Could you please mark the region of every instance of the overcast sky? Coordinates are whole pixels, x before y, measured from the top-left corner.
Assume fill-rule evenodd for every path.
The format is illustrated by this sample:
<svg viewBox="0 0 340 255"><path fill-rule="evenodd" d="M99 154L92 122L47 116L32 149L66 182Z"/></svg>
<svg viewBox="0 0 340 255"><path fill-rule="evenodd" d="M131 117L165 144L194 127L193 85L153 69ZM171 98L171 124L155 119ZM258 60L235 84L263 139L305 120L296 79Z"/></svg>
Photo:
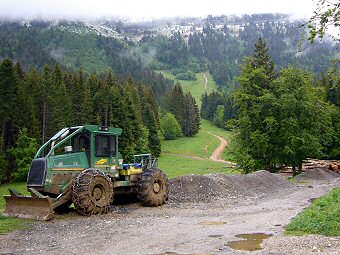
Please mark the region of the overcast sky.
<svg viewBox="0 0 340 255"><path fill-rule="evenodd" d="M314 0L204 0L189 1L183 0L169 0L165 1L159 0L53 0L0 0L0 17L13 18L31 18L35 17L46 18L95 18L104 16L107 17L122 17L135 19L156 18L178 16L198 16L203 17L209 15L236 14L269 13L284 13L291 14L298 17L311 17L315 4Z"/></svg>

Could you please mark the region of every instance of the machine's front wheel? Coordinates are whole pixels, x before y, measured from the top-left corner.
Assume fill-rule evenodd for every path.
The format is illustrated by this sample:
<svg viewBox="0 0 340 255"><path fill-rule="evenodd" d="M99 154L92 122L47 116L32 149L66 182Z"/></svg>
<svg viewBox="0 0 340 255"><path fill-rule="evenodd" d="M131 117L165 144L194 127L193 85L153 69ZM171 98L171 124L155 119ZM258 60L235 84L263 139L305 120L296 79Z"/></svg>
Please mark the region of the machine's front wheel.
<svg viewBox="0 0 340 255"><path fill-rule="evenodd" d="M166 175L160 169L156 168L152 168L145 171L143 171L137 185L138 192L137 196L141 201L143 205L150 206L159 206L165 203L168 198L168 179Z"/></svg>
<svg viewBox="0 0 340 255"><path fill-rule="evenodd" d="M80 173L76 179L75 183L73 187L72 199L79 213L83 215L107 213L110 208L110 204L113 199L113 185L111 179L103 173L96 169L87 169Z"/></svg>

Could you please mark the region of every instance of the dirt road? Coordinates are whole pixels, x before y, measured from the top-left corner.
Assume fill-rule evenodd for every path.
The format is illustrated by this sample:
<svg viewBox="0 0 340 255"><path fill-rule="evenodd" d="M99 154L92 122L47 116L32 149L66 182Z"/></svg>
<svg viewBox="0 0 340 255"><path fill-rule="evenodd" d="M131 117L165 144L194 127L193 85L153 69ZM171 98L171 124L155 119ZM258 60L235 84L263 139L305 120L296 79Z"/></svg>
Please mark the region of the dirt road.
<svg viewBox="0 0 340 255"><path fill-rule="evenodd" d="M334 238L314 236L300 237L287 237L283 235L284 227L295 215L311 204L310 199L318 197L329 191L340 184L339 178L333 177L320 180L305 180L303 184L295 185L278 176L263 172L248 176L232 176L228 177L221 175L189 176L173 179L170 184L172 189L169 203L161 207L154 208L142 207L137 203L125 205L116 205L112 207L112 212L106 215L86 217L78 216L74 213L49 222L39 222L34 224L31 230L14 232L0 237L0 254L178 254L249 254L229 248L226 242L239 239L234 235L245 233L265 233L274 235L264 242L262 250L250 254L315 254L318 250L320 254L339 254L340 246L340 238ZM193 199L193 195L197 196L202 195L202 199L197 200ZM213 183L217 187L215 192ZM187 196L187 200L181 199Z"/></svg>

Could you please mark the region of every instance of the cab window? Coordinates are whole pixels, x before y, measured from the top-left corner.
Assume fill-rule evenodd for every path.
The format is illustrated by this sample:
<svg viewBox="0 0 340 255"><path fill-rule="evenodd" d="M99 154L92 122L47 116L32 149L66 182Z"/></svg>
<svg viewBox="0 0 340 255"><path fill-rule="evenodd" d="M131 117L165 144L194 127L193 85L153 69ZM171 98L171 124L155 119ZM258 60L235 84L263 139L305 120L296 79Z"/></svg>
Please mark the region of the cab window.
<svg viewBox="0 0 340 255"><path fill-rule="evenodd" d="M95 140L96 146L96 156L99 157L109 157L115 155L115 143L116 145L115 137L110 135L97 135Z"/></svg>

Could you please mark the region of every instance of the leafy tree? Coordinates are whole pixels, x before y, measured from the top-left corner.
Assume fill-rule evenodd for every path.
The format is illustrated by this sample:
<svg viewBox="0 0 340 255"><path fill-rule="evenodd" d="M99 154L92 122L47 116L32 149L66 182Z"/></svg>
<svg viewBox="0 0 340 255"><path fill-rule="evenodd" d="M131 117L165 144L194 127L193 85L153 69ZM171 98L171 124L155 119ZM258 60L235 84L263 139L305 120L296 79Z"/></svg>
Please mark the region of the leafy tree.
<svg viewBox="0 0 340 255"><path fill-rule="evenodd" d="M274 82L273 87L274 92L277 98L277 107L278 109L276 118L279 125L278 132L276 138L281 149L280 157L281 163L287 163L293 166L293 171L295 175L296 166L301 173L303 160L308 157L317 157L322 155L322 147L330 142L332 135L332 127L331 116L332 110L329 105L321 99L312 83L313 77L300 69L291 67L283 70L281 76Z"/></svg>
<svg viewBox="0 0 340 255"><path fill-rule="evenodd" d="M338 63L337 61L334 61L332 67L327 74L323 74L323 75L320 81L321 85L326 91L326 98L328 102L332 104L333 111L331 111L332 116L333 136L330 143L326 146L324 150L323 150L326 155L326 157L336 159L340 159L340 73L337 67Z"/></svg>
<svg viewBox="0 0 340 255"><path fill-rule="evenodd" d="M225 127L225 109L224 105L219 105L216 109L216 110L213 123L217 126L223 128Z"/></svg>
<svg viewBox="0 0 340 255"><path fill-rule="evenodd" d="M166 113L166 114L161 120L161 126L164 136L165 140L173 140L182 135L181 128L175 117L172 113Z"/></svg>
<svg viewBox="0 0 340 255"><path fill-rule="evenodd" d="M325 35L326 31L330 30L330 28L337 29L340 25L340 2L336 0L319 0L314 14L310 19L308 23L308 27L310 28L308 40L312 43L315 41L315 38L321 38ZM333 35L334 39L338 41L340 40L340 36L339 32L335 35Z"/></svg>
<svg viewBox="0 0 340 255"><path fill-rule="evenodd" d="M9 150L10 154L14 157L17 165L17 169L12 173L11 177L12 177L14 181L26 181L31 162L33 159L35 154L39 147L37 142L36 139L29 137L27 133L27 129L23 128L25 129L20 130L19 136L18 138L16 147L12 148Z"/></svg>

